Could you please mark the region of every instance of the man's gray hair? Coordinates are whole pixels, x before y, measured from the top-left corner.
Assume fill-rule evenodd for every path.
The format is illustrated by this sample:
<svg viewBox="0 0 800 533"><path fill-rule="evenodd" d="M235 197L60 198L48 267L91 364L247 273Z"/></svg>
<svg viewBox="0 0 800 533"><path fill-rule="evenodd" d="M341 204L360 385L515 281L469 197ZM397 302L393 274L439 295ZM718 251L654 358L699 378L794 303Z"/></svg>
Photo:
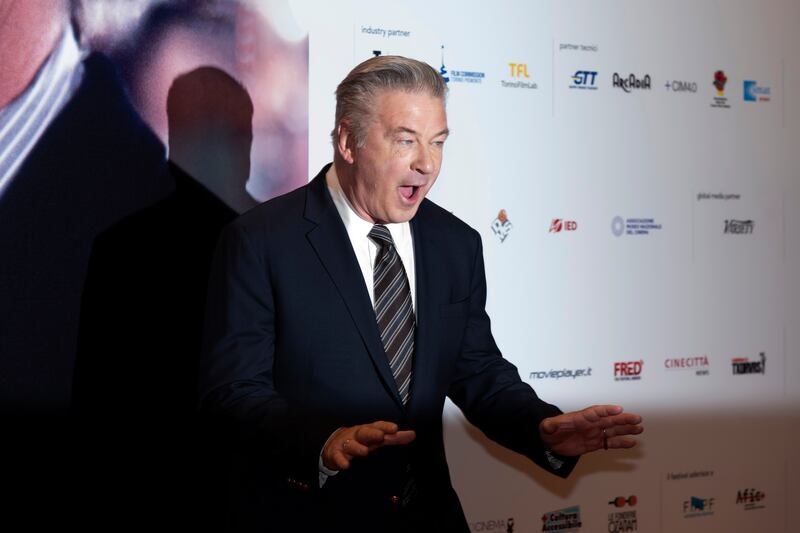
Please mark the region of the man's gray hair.
<svg viewBox="0 0 800 533"><path fill-rule="evenodd" d="M353 135L357 148L364 145L376 98L382 90L396 90L414 93L426 93L433 97L445 100L447 87L443 78L434 68L424 62L400 56L378 56L369 59L356 66L338 86L336 92L336 105L335 126L331 135L335 147L338 138L337 129L345 121Z"/></svg>

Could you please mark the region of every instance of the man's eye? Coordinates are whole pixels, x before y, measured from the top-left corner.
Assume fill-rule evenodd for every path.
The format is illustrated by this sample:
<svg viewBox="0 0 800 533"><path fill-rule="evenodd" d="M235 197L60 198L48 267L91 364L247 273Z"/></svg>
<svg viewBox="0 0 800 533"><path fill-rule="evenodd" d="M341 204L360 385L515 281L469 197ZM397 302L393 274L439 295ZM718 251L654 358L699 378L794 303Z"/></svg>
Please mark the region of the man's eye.
<svg viewBox="0 0 800 533"><path fill-rule="evenodd" d="M413 140L409 139L400 139L397 141L401 144L405 145L409 145L413 143Z"/></svg>
<svg viewBox="0 0 800 533"><path fill-rule="evenodd" d="M443 147L444 143L444 141L442 140L440 141L435 141L433 142L434 146L441 147Z"/></svg>

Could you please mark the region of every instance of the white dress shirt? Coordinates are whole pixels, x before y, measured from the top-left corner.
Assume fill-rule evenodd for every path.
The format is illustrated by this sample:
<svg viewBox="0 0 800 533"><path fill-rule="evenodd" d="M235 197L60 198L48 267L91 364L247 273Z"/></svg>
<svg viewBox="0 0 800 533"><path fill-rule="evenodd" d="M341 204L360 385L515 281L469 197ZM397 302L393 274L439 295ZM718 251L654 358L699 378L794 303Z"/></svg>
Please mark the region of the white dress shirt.
<svg viewBox="0 0 800 533"><path fill-rule="evenodd" d="M339 181L333 164L325 175L327 186L337 210L344 224L363 276L370 299L374 308L374 294L373 269L378 250L378 246L368 235L374 224L365 220L358 216L344 193ZM416 313L416 295L414 253L412 236L409 222L385 224L391 235L407 275L411 291L412 303ZM319 464L319 487L323 486L329 476L336 475L338 471L331 470L325 467L320 453Z"/></svg>

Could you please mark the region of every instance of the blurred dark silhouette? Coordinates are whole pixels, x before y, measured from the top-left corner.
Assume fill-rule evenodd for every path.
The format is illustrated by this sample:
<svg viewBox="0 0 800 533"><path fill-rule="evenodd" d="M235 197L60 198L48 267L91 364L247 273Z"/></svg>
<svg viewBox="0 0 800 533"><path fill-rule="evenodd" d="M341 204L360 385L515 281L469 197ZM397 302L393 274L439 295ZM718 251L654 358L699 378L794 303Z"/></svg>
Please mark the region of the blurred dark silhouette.
<svg viewBox="0 0 800 533"><path fill-rule="evenodd" d="M88 437L106 437L93 453L97 486L116 489L95 496L116 515L130 517L143 528L157 519L160 525L205 530L221 530L226 502L227 462L224 433L197 415L197 361L200 351L208 272L220 229L236 217L236 212L184 170L183 165L217 179L229 180L243 189L249 172L251 106L246 92L234 79L216 68L203 67L175 79L168 98L170 159L167 173L175 185L174 192L164 200L125 219L97 238L94 244L84 292L74 391L75 404L86 425ZM102 469L103 463L116 465L113 469ZM246 199L240 194L237 200L241 206Z"/></svg>

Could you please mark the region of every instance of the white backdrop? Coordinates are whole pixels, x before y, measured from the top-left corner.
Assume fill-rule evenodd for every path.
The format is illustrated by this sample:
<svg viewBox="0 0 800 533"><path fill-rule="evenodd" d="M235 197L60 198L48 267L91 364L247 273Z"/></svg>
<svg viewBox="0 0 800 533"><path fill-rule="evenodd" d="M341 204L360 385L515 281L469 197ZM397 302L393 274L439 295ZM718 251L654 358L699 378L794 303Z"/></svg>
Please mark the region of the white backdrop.
<svg viewBox="0 0 800 533"><path fill-rule="evenodd" d="M309 32L309 167L312 175L330 159L335 86L354 65L378 51L423 59L449 76L448 118L451 131L442 172L430 197L478 230L483 236L494 334L505 355L542 397L568 411L593 403L619 403L645 416L646 432L637 451L600 453L584 458L566 481L538 471L530 462L488 441L450 404L445 414L447 452L453 478L473 531L559 531L568 517L581 523L580 531L800 532L800 425L800 110L800 3L791 0L555 1L379 1L291 2L298 24ZM627 80L632 74L644 88L614 87L614 75ZM714 87L715 76L727 78L722 95ZM735 365L756 373L734 374Z"/></svg>

